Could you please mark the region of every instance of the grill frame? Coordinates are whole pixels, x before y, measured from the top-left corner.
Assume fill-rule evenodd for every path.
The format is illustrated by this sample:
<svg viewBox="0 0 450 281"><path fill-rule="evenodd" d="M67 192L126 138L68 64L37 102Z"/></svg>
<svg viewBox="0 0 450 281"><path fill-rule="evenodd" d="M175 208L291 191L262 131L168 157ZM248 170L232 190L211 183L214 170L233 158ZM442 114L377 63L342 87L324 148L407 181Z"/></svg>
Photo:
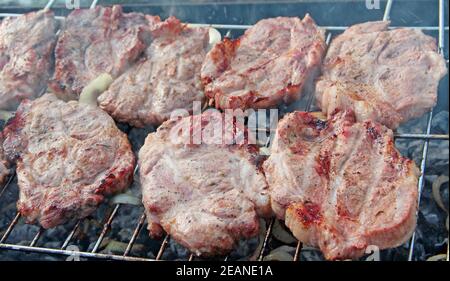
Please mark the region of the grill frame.
<svg viewBox="0 0 450 281"><path fill-rule="evenodd" d="M111 211L106 217L101 232L98 237L93 248L90 252L68 250L67 248L75 233L80 226L82 219L77 221L62 245L59 249L53 248L37 247L36 245L45 230L41 227L36 233L29 245L20 245L6 243L10 234L19 221L21 213L17 212L3 235L0 239L0 250L10 250L54 255L73 256L105 260L130 261L155 261L160 260L169 242L170 237L167 234L162 241L158 253L154 259L130 256L131 250L145 223L145 211L140 217L124 252L122 255L97 253L99 247L106 236L113 220L122 204L116 204ZM426 164L430 141L449 141L449 134L432 134L431 129L433 114L433 109L428 114L426 131L422 134L398 133L394 134L395 139L418 140L423 140L422 158L420 164L421 175L418 184L418 206L420 207L421 196L424 186L424 181L427 167ZM440 55L444 56L445 43L445 31L449 31L449 27L445 25L445 0L438 0L439 8L439 26L410 26L406 28L420 29L426 31L438 31L438 50ZM274 217L267 222L267 228L262 245L257 260L262 261L270 239L275 220ZM218 29L235 30L244 30L250 27L249 25L207 24L200 24L192 23L189 25L196 26L213 27ZM344 31L348 26L321 26L327 31L327 46L331 41L334 32ZM412 261L414 257L414 250L416 233L415 231L409 243L409 248L408 261ZM388 0L385 6L383 20L389 20L392 7L394 0ZM14 171L0 191L0 197L2 196L16 175ZM302 243L298 241L296 248L293 261L298 261L302 247ZM313 99L313 95L309 95L304 111L310 111ZM11 16L18 16L21 14L5 13L0 13L0 18ZM56 0L49 0L44 9L50 9ZM93 0L89 8L95 8L99 0ZM446 260L449 261L449 242L447 241L447 255ZM190 261L194 260L195 256L191 253L188 259ZM389 28L397 28L402 26L393 26ZM64 17L55 17L58 19L64 19ZM229 257L224 257L225 262ZM445 58L448 66L448 58Z"/></svg>

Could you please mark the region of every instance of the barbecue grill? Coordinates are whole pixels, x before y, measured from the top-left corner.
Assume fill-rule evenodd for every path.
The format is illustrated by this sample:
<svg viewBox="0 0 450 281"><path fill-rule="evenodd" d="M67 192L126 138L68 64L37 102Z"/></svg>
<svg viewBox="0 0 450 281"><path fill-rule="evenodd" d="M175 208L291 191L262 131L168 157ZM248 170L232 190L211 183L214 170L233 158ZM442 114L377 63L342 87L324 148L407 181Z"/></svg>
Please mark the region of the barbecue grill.
<svg viewBox="0 0 450 281"><path fill-rule="evenodd" d="M399 0L377 1L350 1L346 0L334 1L318 0L276 1L264 0L242 1L121 1L96 0L92 1L79 1L82 8L92 8L98 5L122 4L126 12L135 11L157 14L164 18L172 14L193 25L214 27L224 35L234 37L239 35L253 23L262 18L279 15L302 16L309 11L318 23L327 31L327 44L351 24L372 20L392 20L391 28L404 27L420 29L437 38L439 53L445 57L448 66L448 11L448 1L442 0L403 1ZM50 243L41 243L52 230L45 230L36 226L28 228L26 236L32 238L26 241L14 242L12 236L17 228L24 224L19 213L12 207L14 215L10 216L0 212L0 260L11 252L34 253L39 257L50 256L129 261L148 261L174 258L191 260L199 259L189 252L175 257L165 254L172 245L169 235L161 241L152 241L154 256L146 254L136 254L136 243L140 238L150 240L143 229L145 224L145 214L142 207L119 203L102 206L96 216L100 218L95 237L89 237L90 245L84 249L76 244L75 237L85 225L87 218L66 226L67 232L63 234L57 233L63 240ZM425 116L400 127L394 135L402 153L402 148L413 142L422 149L415 159L422 173L418 183L420 209L425 208L422 195L427 191L427 172L433 168L433 155L429 154L434 142L437 148L448 146L449 139L448 126L442 118L433 118L439 113L449 111L448 96L448 74L440 88L437 106ZM447 238L447 243L442 245L440 252L430 252L419 244L419 240L432 239L433 232L419 239L417 231L421 229L421 220L419 216L418 228L407 245L402 246L404 255L382 254L385 259L399 259L416 260L446 252L446 260L449 261L448 232L445 228L445 223L436 226ZM66 1L49 0L46 4L41 1L32 1L34 6L21 6L16 4L0 6L0 17L17 16L23 13L42 8L52 9L60 20L71 11L65 7ZM102 250L111 233L111 228L117 220L125 220L131 227L121 234L121 252L108 253ZM273 219L266 222L265 229L257 251L252 257L259 261L264 260L275 242L272 233L277 221ZM7 197L17 189L15 175L12 175L4 186L0 188L0 210L8 204L14 204L14 201ZM297 110L314 111L313 96L309 95L296 105ZM302 260L302 252L311 250L298 241L293 248L293 261ZM124 126L132 142L138 133L132 128ZM443 165L448 169L448 153ZM2 217L8 220L3 230ZM443 126L445 130L437 130L435 125ZM129 213L140 214L131 216L135 221L130 221ZM136 175L135 187L140 184ZM223 260L234 259L231 255ZM379 1L381 9L376 9ZM417 254L419 250L426 253Z"/></svg>

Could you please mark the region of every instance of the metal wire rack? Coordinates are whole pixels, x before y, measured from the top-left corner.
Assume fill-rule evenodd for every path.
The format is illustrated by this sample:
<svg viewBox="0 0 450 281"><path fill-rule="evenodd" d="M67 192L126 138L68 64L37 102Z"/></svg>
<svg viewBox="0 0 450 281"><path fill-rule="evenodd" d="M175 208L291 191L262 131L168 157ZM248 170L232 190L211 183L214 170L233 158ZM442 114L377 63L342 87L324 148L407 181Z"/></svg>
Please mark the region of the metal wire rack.
<svg viewBox="0 0 450 281"><path fill-rule="evenodd" d="M125 250L122 255L97 253L102 242L108 233L111 225L122 205L117 203L112 210L105 218L105 222L92 250L75 252L67 249L82 221L81 219L76 223L64 241L60 248L48 248L35 246L45 231L42 227L37 231L29 245L20 245L8 243L8 238L15 227L18 223L21 215L17 212L0 239L0 250L10 250L39 253L43 254L71 256L75 254L80 257L87 258L127 261L151 261L160 260L169 242L170 237L166 234L154 259L130 256L133 246L145 223L145 213L142 214L138 220L131 236ZM433 109L428 114L426 131L422 134L400 133L394 133L395 139L419 140L423 141L422 158L420 164L421 175L418 182L419 199L419 207L424 183L424 179L426 171L426 165L430 141L449 141L449 134L432 134L431 129L433 114ZM444 32L449 30L449 26L445 26L444 12L445 0L439 0L436 2L439 6L438 14L439 22L438 26L409 26L408 28L420 29L426 31L438 31L438 49L440 54L444 57ZM275 223L275 218L267 222L267 227L262 246L257 256L257 261L262 261ZM205 24L189 23L193 26L209 26L221 30L244 30L250 27L249 25ZM348 26L322 26L327 32L326 44L330 44L333 34L345 30ZM389 20L394 0L388 0L385 5L383 20ZM409 244L409 250L408 261L413 260L415 244L416 234L414 233ZM294 254L293 261L298 261L303 246L301 242L298 242ZM0 197L2 196L16 175L14 173L0 191ZM309 95L304 111L310 111L313 96ZM21 14L7 13L0 13L0 18L18 16ZM44 9L50 9L56 0L50 0L47 4ZM99 0L93 0L89 8L95 8ZM196 258L194 254L190 254L188 260L191 261ZM449 259L449 249L447 244L447 262ZM396 28L400 26L393 26L389 28ZM65 17L56 17L61 20ZM229 257L224 257L225 262Z"/></svg>

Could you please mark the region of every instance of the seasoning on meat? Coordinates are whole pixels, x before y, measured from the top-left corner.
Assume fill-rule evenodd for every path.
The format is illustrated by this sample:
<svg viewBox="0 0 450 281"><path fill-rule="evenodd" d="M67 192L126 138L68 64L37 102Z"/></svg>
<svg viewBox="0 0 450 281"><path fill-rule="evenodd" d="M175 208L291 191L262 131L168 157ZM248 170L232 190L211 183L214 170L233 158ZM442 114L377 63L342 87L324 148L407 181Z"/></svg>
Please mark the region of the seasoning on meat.
<svg viewBox="0 0 450 281"><path fill-rule="evenodd" d="M48 86L56 95L65 100L72 99L77 99L82 89L91 81L103 73L108 73L114 78L120 75L132 65L145 49L150 39L150 31L153 25L160 21L159 17L151 16L138 13L123 13L121 6L115 5L111 7L104 7L98 6L93 9L77 9L70 13L67 17L58 39L55 51L55 73Z"/></svg>
<svg viewBox="0 0 450 281"><path fill-rule="evenodd" d="M402 157L395 148L392 131L378 123L370 121L356 122L354 113L350 111L335 112L325 124L310 113L302 112L289 113L279 123L268 160L263 165L270 192L272 207L277 217L283 220L296 238L305 243L320 248L326 259L339 259L356 258L363 255L367 247L373 245L381 249L396 247L406 242L415 229L416 221L418 169L412 160Z"/></svg>
<svg viewBox="0 0 450 281"><path fill-rule="evenodd" d="M39 222L42 227L49 228L62 224L71 219L83 218L91 214L104 199L108 195L125 190L132 181L135 159L129 142L125 134L118 129L110 116L96 106L82 103L75 101L64 102L52 94L46 94L34 101L24 100L19 107L14 118L10 120L4 130L5 139L2 147L10 161L15 161L19 190L19 199L17 205L19 212L30 223Z"/></svg>
<svg viewBox="0 0 450 281"><path fill-rule="evenodd" d="M53 69L53 53L56 42L56 34L58 27L57 23L52 12L41 10L42 11L33 12L13 18L6 18L0 24L0 110L15 110L23 99L33 99L44 93L46 88L48 79L51 77Z"/></svg>
<svg viewBox="0 0 450 281"><path fill-rule="evenodd" d="M201 75L205 90L205 95L210 99L210 103L221 109L231 108L235 109L260 108L269 108L274 107L283 102L288 103L299 99L303 92L309 91L319 69L326 46L324 38L324 31L318 27L310 16L306 15L303 19L281 17L261 20L246 31L243 36L235 40L226 38L220 43L216 44L207 55L201 70Z"/></svg>
<svg viewBox="0 0 450 281"><path fill-rule="evenodd" d="M213 114L207 111L201 115L192 116L179 119L171 119L163 123L155 133L150 133L139 153L140 173L144 206L146 210L149 232L152 237L160 237L164 231L195 254L207 256L224 254L232 250L239 239L257 236L259 229L259 216L270 216L271 212L267 186L263 173L258 164L258 147L250 144L245 139L246 131L236 122L225 124L225 128L236 129L234 138L244 140L242 144L229 144L225 133L216 134L207 140L205 136L211 136L213 130L222 128L223 113ZM199 136L202 144L196 144L193 140Z"/></svg>
<svg viewBox="0 0 450 281"><path fill-rule="evenodd" d="M185 109L192 112L194 101L203 102L204 97L200 80L200 68L207 51L209 39L209 28L189 27L182 23L175 17L171 17L155 26L152 31L152 40L142 59L114 81L110 88L99 97L99 106L110 114L115 120L128 123L134 126L141 127L148 125L159 125L170 117L171 113L177 109Z"/></svg>
<svg viewBox="0 0 450 281"><path fill-rule="evenodd" d="M322 69L323 74L316 86L316 99L323 112L329 116L337 109L350 109L354 111L358 121L371 120L381 123L390 128L394 129L404 122L422 115L436 105L438 85L441 78L445 75L447 71L444 59L438 54L435 39L416 29L404 28L388 30L389 22L370 22L354 25L333 40L328 50Z"/></svg>

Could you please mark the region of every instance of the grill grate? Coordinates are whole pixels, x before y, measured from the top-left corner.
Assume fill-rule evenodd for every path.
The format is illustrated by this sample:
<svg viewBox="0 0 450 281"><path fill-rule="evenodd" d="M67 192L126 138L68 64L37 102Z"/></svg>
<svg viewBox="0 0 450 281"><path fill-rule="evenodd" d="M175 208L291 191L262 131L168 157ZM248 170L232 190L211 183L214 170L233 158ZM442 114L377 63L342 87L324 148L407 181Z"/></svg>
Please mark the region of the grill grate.
<svg viewBox="0 0 450 281"><path fill-rule="evenodd" d="M142 213L135 227L123 255L97 253L102 242L108 233L109 229L122 204L116 204L112 210L105 218L105 222L92 250L90 252L86 251L75 251L67 249L76 232L80 227L82 220L77 221L59 249L53 248L37 247L36 245L45 230L41 227L36 233L29 245L24 245L8 244L7 240L15 226L18 224L21 214L17 212L0 239L0 249L39 253L44 254L52 254L71 256L75 254L80 257L88 258L129 261L146 261L161 260L162 257L169 243L170 238L167 234L162 242L157 254L154 259L130 256L131 251L145 223L145 213ZM419 197L419 206L424 183L429 146L430 141L449 141L449 134L432 134L431 129L433 114L433 110L428 114L426 131L422 134L402 133L394 133L395 139L416 140L422 140L423 144L422 157L420 165L421 174L418 185ZM444 32L449 30L449 27L444 25L444 13L445 9L444 4L444 0L439 0L439 26L413 26L407 28L413 28L430 31L438 31L438 49L440 54L444 57ZM267 228L261 248L257 256L257 261L262 261L269 242L271 237L275 219L272 219L267 222ZM204 24L196 24L192 23L193 26L210 26L218 29L233 30L243 30L249 28L249 25ZM328 46L334 33L347 29L346 26L321 26L328 32L326 42ZM408 261L413 260L415 244L416 234L414 233L409 244L409 248ZM389 20L394 0L388 0L385 7L383 19ZM295 261L299 260L300 255L302 248L302 243L298 242L296 246L295 253L293 259ZM0 198L15 177L15 172L0 191ZM310 111L313 99L313 95L309 95L304 111ZM0 17L17 16L21 14L0 13ZM50 9L55 0L50 0L44 8ZM94 8L97 4L98 0L93 0L89 8ZM188 259L190 261L194 260L195 256L191 253ZM447 261L449 260L447 242ZM65 19L62 17L56 17L59 19ZM229 259L225 256L224 261Z"/></svg>

